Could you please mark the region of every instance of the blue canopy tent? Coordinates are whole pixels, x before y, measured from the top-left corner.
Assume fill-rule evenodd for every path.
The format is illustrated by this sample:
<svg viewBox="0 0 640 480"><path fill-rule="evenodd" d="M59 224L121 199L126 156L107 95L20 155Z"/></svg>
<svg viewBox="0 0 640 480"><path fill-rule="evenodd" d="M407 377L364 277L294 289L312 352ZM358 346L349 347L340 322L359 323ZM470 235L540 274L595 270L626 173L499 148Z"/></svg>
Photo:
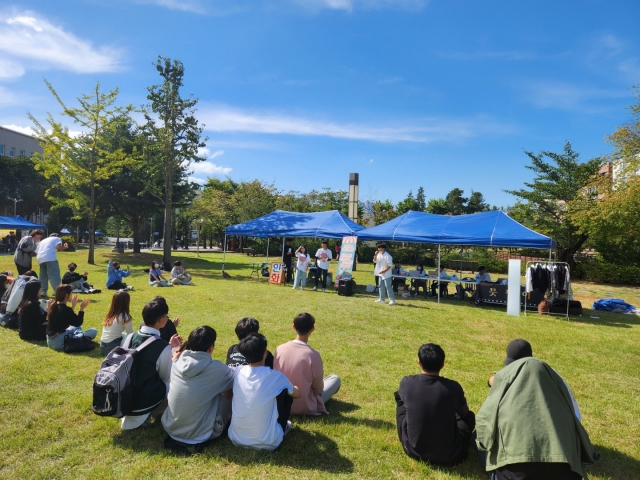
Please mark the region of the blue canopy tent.
<svg viewBox="0 0 640 480"><path fill-rule="evenodd" d="M225 236L223 260L223 271L224 269L224 259L226 255L226 235L246 236L264 238L277 237L283 237L283 246L285 237L313 237L339 239L345 236L358 234L365 231L364 227L354 222L337 210L307 213L292 212L278 210L250 221L227 227L225 231Z"/></svg>
<svg viewBox="0 0 640 480"><path fill-rule="evenodd" d="M413 211L409 211L386 223L367 229L358 235L360 240L378 240L438 244L438 271L440 271L440 245L449 245L497 247L515 247L545 249L549 249L551 256L551 250L556 248L556 242L552 239L533 231L517 222L500 210L457 216L439 215Z"/></svg>
<svg viewBox="0 0 640 480"><path fill-rule="evenodd" d="M33 223L25 219L19 215L15 216L0 216L0 228L5 229L46 229L47 227Z"/></svg>

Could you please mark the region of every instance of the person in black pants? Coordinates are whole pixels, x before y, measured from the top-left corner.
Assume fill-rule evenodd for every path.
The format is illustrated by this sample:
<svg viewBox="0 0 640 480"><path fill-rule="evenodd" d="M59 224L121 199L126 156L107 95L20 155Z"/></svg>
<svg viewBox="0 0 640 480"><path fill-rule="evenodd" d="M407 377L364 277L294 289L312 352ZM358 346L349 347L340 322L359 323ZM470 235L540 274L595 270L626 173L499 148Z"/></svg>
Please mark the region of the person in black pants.
<svg viewBox="0 0 640 480"><path fill-rule="evenodd" d="M328 249L328 245L327 241L321 241L321 248L317 250L315 256L317 260L316 264L317 268L316 270L315 285L312 291L317 291L318 285L321 278L322 291L326 292L326 282L327 274L330 264L332 257L332 252Z"/></svg>
<svg viewBox="0 0 640 480"><path fill-rule="evenodd" d="M286 283L290 283L292 279L293 268L292 267L292 260L294 253L294 249L291 243L291 239L286 239L285 242L285 247L284 245L282 260L286 267Z"/></svg>
<svg viewBox="0 0 640 480"><path fill-rule="evenodd" d="M398 391L394 393L396 405L397 432L405 452L410 457L436 465L449 466L459 464L466 458L475 425L475 415L468 407L462 387L459 383L440 376L439 372L444 366L445 354L441 347L435 344L426 344L419 347L418 356L422 372L417 375L403 377Z"/></svg>

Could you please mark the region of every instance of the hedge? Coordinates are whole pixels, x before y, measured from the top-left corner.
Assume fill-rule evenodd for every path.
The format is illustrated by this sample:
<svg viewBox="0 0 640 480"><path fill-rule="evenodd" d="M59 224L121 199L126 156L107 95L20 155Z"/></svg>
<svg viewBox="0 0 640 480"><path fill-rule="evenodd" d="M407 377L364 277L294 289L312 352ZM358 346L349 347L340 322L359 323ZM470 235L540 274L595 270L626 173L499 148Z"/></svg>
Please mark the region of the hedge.
<svg viewBox="0 0 640 480"><path fill-rule="evenodd" d="M66 243L68 244L68 248L67 251L71 252L75 252L77 248L76 242L75 241L75 237L74 237L70 235L64 235L60 237L60 238L63 244Z"/></svg>
<svg viewBox="0 0 640 480"><path fill-rule="evenodd" d="M614 284L627 284L636 285L640 284L640 267L623 265L618 265L599 262L582 262L577 264L571 273L573 279L592 281L597 283Z"/></svg>

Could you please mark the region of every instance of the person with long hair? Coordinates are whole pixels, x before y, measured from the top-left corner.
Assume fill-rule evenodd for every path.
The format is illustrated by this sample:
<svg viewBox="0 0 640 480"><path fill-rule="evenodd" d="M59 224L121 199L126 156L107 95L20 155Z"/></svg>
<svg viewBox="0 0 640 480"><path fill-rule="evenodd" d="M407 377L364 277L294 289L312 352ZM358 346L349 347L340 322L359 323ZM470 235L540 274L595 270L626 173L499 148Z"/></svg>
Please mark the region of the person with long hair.
<svg viewBox="0 0 640 480"><path fill-rule="evenodd" d="M307 271L310 261L310 257L307 252L306 246L302 245L298 247L295 253L296 258L297 256L296 271L295 273L293 289L296 289L299 284L302 291L306 285L307 275Z"/></svg>
<svg viewBox="0 0 640 480"><path fill-rule="evenodd" d="M167 279L162 275L162 270L158 262L154 261L151 265L149 272L149 286L157 286L162 287L173 286L172 284L168 283Z"/></svg>
<svg viewBox="0 0 640 480"><path fill-rule="evenodd" d="M22 340L39 341L46 340L47 313L41 308L39 300L41 292L41 283L38 281L33 281L25 284L21 303L18 309L19 318L18 325L19 336ZM53 304L53 299L49 301Z"/></svg>
<svg viewBox="0 0 640 480"><path fill-rule="evenodd" d="M103 329L100 344L100 348L101 354L105 356L116 347L121 345L123 337L123 333L133 334L132 319L130 312L130 295L125 291L120 291L113 294L110 308L102 323Z"/></svg>
<svg viewBox="0 0 640 480"><path fill-rule="evenodd" d="M162 417L162 423L165 430L173 440L191 445L195 445L210 441L220 436L231 419L231 394L233 386L234 370L211 357L217 336L215 330L209 326L201 326L192 331L187 340L174 355L174 361L171 371L170 389L167 397L168 405Z"/></svg>
<svg viewBox="0 0 640 480"><path fill-rule="evenodd" d="M10 277L7 274L3 273L1 274L0 275L0 298L3 298L2 297L7 289L7 288L11 282L9 280Z"/></svg>
<svg viewBox="0 0 640 480"><path fill-rule="evenodd" d="M83 332L81 327L84 320L84 310L90 304L90 299L86 299L81 303L77 315L75 312L75 308L78 302L78 296L72 294L72 287L69 285L59 285L56 289L54 302L50 302L47 312L47 343L50 348L60 351L64 348L64 338L67 336L79 337L86 336L92 339L96 337L98 331L94 327ZM71 306L66 305L71 301Z"/></svg>

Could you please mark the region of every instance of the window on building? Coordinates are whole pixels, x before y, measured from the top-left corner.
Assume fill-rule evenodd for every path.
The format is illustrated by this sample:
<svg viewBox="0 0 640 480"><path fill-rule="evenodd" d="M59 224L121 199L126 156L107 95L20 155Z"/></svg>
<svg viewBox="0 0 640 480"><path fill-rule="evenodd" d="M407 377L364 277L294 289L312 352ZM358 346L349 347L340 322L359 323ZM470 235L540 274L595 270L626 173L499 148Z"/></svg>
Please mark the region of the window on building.
<svg viewBox="0 0 640 480"><path fill-rule="evenodd" d="M26 153L25 150L20 150L19 152L19 156L23 157L23 155L24 157Z"/></svg>
<svg viewBox="0 0 640 480"><path fill-rule="evenodd" d="M12 147L10 150L9 155L11 157L15 157L15 148Z"/></svg>
<svg viewBox="0 0 640 480"><path fill-rule="evenodd" d="M5 153L4 149L4 145L0 145L0 155L4 155Z"/></svg>

